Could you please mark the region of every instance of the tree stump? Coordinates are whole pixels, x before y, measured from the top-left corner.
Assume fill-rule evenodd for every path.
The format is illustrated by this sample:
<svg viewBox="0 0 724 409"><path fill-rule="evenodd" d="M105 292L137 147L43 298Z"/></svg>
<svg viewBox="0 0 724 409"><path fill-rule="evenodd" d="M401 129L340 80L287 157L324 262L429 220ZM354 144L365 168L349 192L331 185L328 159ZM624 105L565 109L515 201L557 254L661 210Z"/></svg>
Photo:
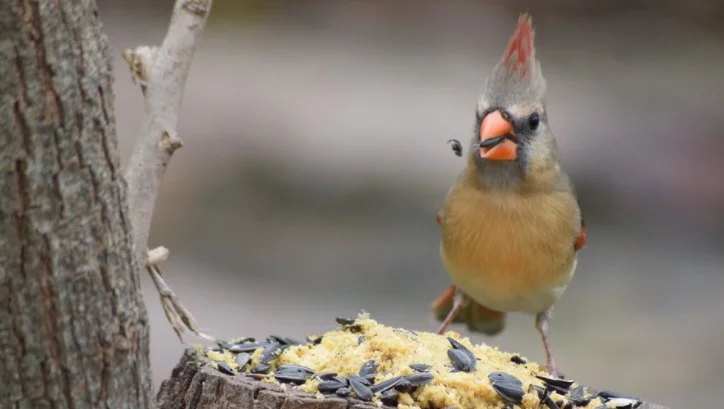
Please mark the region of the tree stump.
<svg viewBox="0 0 724 409"><path fill-rule="evenodd" d="M416 405L441 409L445 407L484 407L570 409L617 407L621 409L669 409L639 399L580 385L569 379L552 378L541 366L520 356L500 351L483 344L475 345L453 332L441 335L384 326L362 315L356 320L338 319L339 329L321 335L309 337L306 343L272 335L265 342L247 338L220 342L217 348L194 347L186 350L169 378L162 383L157 399L159 409L203 408L274 409L366 409ZM466 353L471 359L464 366L454 352ZM416 383L414 379L427 379Z"/></svg>

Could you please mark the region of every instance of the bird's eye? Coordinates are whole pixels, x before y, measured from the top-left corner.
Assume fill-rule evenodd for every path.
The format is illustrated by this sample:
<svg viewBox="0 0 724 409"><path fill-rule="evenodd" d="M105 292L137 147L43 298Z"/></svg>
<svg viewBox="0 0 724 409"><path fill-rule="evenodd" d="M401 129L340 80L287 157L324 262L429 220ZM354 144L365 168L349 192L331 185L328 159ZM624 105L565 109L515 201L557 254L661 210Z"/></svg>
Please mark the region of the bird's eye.
<svg viewBox="0 0 724 409"><path fill-rule="evenodd" d="M529 116L528 121L528 125L530 129L534 131L538 129L540 122L540 118L538 113L534 113Z"/></svg>

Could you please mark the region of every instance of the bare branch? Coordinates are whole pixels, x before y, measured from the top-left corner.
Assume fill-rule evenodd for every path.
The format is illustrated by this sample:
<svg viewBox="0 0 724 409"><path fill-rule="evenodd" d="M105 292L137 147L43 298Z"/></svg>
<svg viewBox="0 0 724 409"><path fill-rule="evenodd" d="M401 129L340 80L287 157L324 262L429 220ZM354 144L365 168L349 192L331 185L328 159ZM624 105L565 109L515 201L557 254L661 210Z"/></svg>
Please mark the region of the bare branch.
<svg viewBox="0 0 724 409"><path fill-rule="evenodd" d="M189 72L197 42L200 38L212 6L212 0L177 0L173 10L168 31L160 47L140 46L133 50L128 49L124 51L123 56L130 66L135 79L140 84L146 103L140 134L125 174L128 185L129 204L137 254L142 264L146 264L147 256L148 238L155 204L164 172L174 151L183 145L176 132L176 127L187 77Z"/></svg>

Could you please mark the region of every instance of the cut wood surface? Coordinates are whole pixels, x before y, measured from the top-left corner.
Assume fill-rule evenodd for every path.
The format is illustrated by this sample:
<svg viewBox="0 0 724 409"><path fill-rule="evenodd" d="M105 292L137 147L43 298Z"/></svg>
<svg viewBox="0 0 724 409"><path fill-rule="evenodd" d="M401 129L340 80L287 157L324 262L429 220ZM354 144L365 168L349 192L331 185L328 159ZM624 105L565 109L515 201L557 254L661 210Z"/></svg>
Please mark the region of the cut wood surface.
<svg viewBox="0 0 724 409"><path fill-rule="evenodd" d="M374 404L351 398L340 398L333 395L320 400L314 395L300 391L289 385L284 390L278 385L254 379L245 374L229 375L223 374L211 365L211 361L193 349L187 349L172 372L171 377L162 383L157 397L158 409L204 408L209 409L325 409L366 409L379 408ZM648 402L644 402L636 409L668 409L670 408Z"/></svg>

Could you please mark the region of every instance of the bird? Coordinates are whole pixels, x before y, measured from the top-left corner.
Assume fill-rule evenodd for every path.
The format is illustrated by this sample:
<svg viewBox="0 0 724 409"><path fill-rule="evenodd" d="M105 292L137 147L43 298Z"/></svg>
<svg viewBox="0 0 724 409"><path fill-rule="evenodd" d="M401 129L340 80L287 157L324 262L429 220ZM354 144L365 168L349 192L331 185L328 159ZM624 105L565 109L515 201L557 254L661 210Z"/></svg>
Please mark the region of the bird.
<svg viewBox="0 0 724 409"><path fill-rule="evenodd" d="M443 334L451 323L464 323L470 331L493 336L504 330L507 313L514 312L535 316L535 328L540 334L546 357L546 371L555 376L559 371L549 342L549 329L553 306L569 285L576 270L579 252L587 243L585 224L574 185L561 164L557 142L549 122L545 104L547 84L535 53L534 33L531 16L526 13L519 16L515 29L502 56L486 79L475 110L475 125L465 165L449 189L436 218L440 231L440 259L452 283L432 304L432 312L441 323L437 334Z"/></svg>

